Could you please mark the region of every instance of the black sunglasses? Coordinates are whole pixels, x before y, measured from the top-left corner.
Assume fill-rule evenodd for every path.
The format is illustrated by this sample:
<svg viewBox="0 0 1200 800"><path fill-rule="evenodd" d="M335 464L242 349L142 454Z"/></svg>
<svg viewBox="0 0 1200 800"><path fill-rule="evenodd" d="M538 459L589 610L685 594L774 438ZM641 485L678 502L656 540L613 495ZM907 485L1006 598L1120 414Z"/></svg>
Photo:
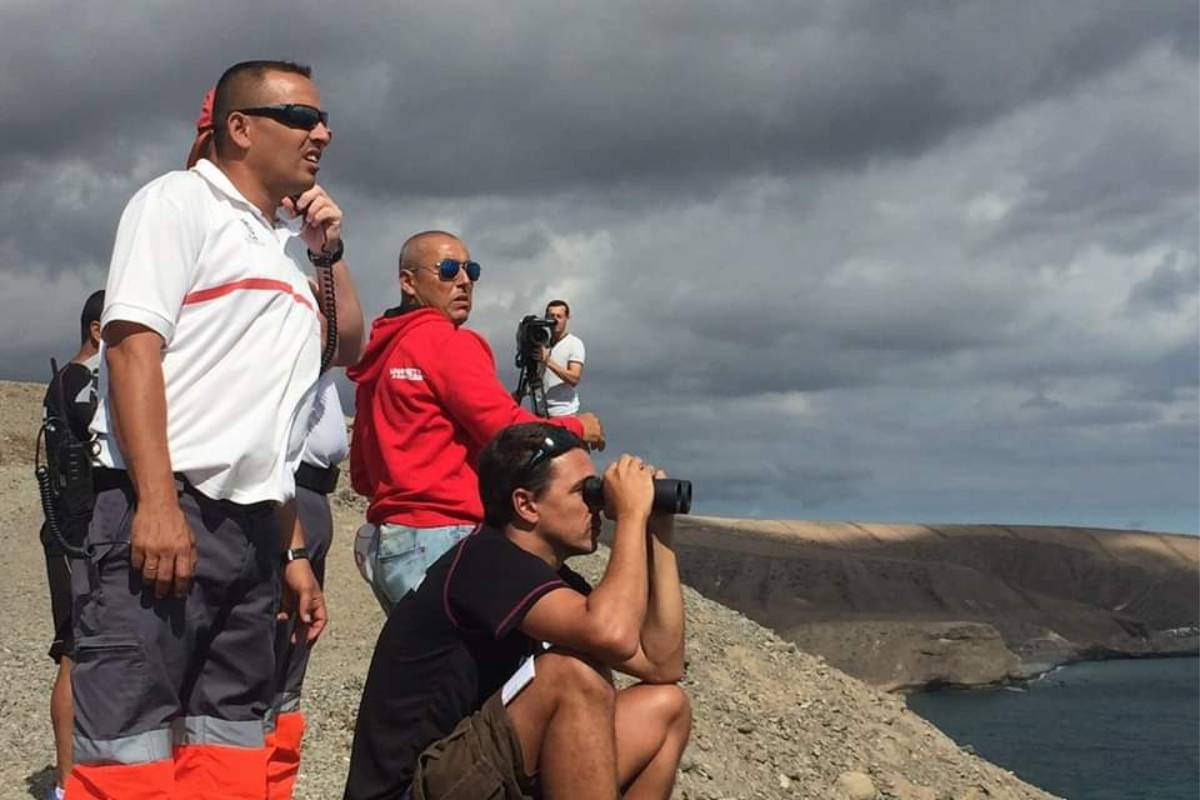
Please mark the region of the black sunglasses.
<svg viewBox="0 0 1200 800"><path fill-rule="evenodd" d="M439 279L446 282L453 281L459 273L460 269L464 269L470 282L476 282L481 276L481 267L479 263L474 261L459 261L447 258L438 262L432 269L436 269Z"/></svg>
<svg viewBox="0 0 1200 800"><path fill-rule="evenodd" d="M329 128L329 121L328 112L312 106L303 104L278 104L266 106L235 109L235 111L251 116L260 116L272 119L289 127L311 131L320 123Z"/></svg>

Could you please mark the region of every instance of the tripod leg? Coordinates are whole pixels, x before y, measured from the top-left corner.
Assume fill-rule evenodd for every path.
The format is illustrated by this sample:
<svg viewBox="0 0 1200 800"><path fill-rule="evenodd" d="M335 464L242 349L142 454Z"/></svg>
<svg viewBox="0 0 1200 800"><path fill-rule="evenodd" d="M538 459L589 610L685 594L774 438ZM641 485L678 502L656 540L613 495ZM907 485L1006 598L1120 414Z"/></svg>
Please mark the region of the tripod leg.
<svg viewBox="0 0 1200 800"><path fill-rule="evenodd" d="M522 371L519 378L518 384L513 394L513 398L519 406L523 404L524 398L528 390L527 383L527 377L524 371Z"/></svg>
<svg viewBox="0 0 1200 800"><path fill-rule="evenodd" d="M548 408L545 393L544 385L539 377L532 379L529 383L529 393L534 412L538 416L545 418L549 417Z"/></svg>

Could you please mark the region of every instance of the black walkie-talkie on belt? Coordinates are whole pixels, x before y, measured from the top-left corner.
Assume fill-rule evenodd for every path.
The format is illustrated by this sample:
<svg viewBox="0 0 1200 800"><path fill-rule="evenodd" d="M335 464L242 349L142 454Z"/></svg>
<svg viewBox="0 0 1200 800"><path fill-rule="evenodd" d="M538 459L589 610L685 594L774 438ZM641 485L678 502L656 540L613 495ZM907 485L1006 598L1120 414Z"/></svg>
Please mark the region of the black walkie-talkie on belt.
<svg viewBox="0 0 1200 800"><path fill-rule="evenodd" d="M52 382L57 381L57 414L47 414L39 431L35 455L35 475L48 530L65 553L74 558L87 558L88 552L81 546L94 503L91 461L93 453L91 443L79 440L66 419L66 398L56 361L51 358ZM42 463L42 448L44 442L46 463Z"/></svg>

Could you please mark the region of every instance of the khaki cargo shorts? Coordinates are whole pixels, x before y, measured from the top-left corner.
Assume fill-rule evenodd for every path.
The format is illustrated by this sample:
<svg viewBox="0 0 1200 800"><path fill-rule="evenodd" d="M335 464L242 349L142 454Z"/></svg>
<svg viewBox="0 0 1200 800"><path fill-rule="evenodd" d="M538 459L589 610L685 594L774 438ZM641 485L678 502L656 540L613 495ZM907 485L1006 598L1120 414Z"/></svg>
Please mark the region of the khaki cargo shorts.
<svg viewBox="0 0 1200 800"><path fill-rule="evenodd" d="M535 795L535 780L524 774L524 761L519 739L508 718L498 690L488 699L480 710L462 720L450 734L428 746L418 757L410 792L413 800L518 800Z"/></svg>

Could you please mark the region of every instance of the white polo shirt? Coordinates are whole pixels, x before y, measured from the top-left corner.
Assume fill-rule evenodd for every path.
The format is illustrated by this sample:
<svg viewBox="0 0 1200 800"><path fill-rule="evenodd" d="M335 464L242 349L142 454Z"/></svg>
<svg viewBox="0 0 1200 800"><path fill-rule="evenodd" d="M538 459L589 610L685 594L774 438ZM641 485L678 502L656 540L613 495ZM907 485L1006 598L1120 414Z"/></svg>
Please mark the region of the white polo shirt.
<svg viewBox="0 0 1200 800"><path fill-rule="evenodd" d="M144 186L127 204L119 225L107 282L102 326L119 319L144 325L163 336L162 364L166 393L167 436L172 468L208 497L246 504L269 500L283 502L295 496L294 473L300 458L320 363L319 324L307 278L283 250L295 231L283 222L268 220L213 163L202 159L191 170L171 172ZM98 408L91 424L100 445L98 460L102 466L125 467L108 410L109 371L102 358Z"/></svg>
<svg viewBox="0 0 1200 800"><path fill-rule="evenodd" d="M306 426L307 434L302 453L302 462L323 469L335 466L346 458L349 448L346 420L332 371L326 371L319 379L316 397L308 417Z"/></svg>
<svg viewBox="0 0 1200 800"><path fill-rule="evenodd" d="M550 416L561 416L577 414L580 407L580 401L576 387L564 381L554 371L544 368L543 381L548 412ZM585 363L585 348L583 343L575 334L567 333L551 349L550 358L565 368L572 362Z"/></svg>

